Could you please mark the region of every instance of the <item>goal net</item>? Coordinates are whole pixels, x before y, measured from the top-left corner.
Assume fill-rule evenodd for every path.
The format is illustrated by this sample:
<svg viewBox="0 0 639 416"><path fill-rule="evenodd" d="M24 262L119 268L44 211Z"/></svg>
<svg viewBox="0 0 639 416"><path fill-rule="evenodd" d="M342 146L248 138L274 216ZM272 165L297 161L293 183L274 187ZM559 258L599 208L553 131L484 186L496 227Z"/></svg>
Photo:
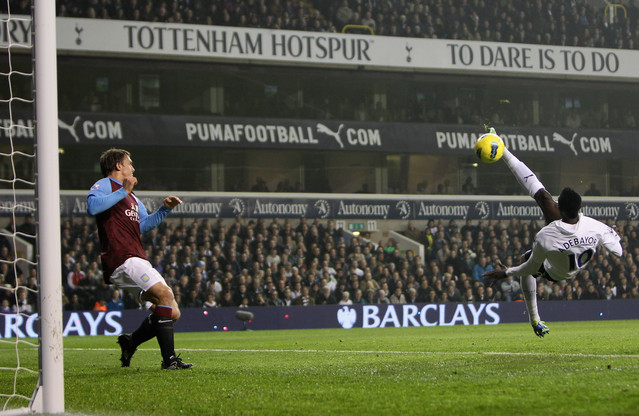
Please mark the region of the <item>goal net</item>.
<svg viewBox="0 0 639 416"><path fill-rule="evenodd" d="M57 95L55 2L48 0L19 1L0 0L0 62L0 137L0 219L3 223L0 229L0 356L0 414L45 413L62 413L64 409L64 390L62 337L59 184L57 118Z"/></svg>

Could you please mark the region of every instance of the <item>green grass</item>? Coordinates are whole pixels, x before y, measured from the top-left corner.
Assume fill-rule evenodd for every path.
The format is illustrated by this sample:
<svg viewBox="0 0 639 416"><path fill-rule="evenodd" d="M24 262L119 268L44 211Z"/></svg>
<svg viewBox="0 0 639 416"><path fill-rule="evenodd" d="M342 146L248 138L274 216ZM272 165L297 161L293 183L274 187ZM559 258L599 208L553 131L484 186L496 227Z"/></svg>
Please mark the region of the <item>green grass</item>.
<svg viewBox="0 0 639 416"><path fill-rule="evenodd" d="M639 321L551 323L551 334L543 339L536 338L528 324L505 324L494 326L362 329L181 333L176 335L176 346L185 360L196 364L191 370L161 371L157 342L151 341L135 354L130 368L120 368L116 337L65 337L65 388L67 412L95 415L351 415L374 414L403 415L633 415L639 414ZM6 346L0 344L0 366L10 366L12 354ZM12 380L4 371L0 373L0 386L7 386ZM23 360L35 360L38 355L28 348L23 354Z"/></svg>

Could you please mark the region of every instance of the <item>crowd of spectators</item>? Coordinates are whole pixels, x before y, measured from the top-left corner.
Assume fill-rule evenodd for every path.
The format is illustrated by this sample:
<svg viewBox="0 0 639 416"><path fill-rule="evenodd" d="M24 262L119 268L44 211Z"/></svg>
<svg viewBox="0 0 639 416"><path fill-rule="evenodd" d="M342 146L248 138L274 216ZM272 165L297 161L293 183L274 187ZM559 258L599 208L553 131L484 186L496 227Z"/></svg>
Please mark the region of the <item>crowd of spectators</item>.
<svg viewBox="0 0 639 416"><path fill-rule="evenodd" d="M327 32L341 32L346 25L368 26L377 35L528 43L537 44L635 49L638 41L637 23L637 10L633 3L619 4L617 8L596 7L584 0L561 1L521 0L384 0L377 1L353 0L324 1L274 0L67 0L59 2L57 14L61 16L232 26ZM14 1L17 10L28 2Z"/></svg>
<svg viewBox="0 0 639 416"><path fill-rule="evenodd" d="M323 223L317 220L237 220L180 219L166 222L143 237L143 243L150 260L172 288L181 307L203 308L343 304L480 302L516 301L523 299L519 282L510 278L491 286L484 283L481 275L500 261L507 265L518 263L519 255L527 250L541 224L535 221L466 221L462 226L455 221L432 220L420 228L411 221L403 232L407 237L423 243L426 248L424 260L410 250L403 250L393 239L375 242L337 230L333 219ZM62 227L62 278L65 310L116 310L139 307L135 298L112 288L104 282L99 262L99 245L93 218L65 218ZM639 239L634 224L617 224L623 236L624 257L618 259L601 251L575 279L554 283L540 279L537 294L540 300L618 299L639 298ZM2 244L0 250L0 299L3 309L28 313L35 310L37 282L34 270L11 266L12 251L7 244Z"/></svg>

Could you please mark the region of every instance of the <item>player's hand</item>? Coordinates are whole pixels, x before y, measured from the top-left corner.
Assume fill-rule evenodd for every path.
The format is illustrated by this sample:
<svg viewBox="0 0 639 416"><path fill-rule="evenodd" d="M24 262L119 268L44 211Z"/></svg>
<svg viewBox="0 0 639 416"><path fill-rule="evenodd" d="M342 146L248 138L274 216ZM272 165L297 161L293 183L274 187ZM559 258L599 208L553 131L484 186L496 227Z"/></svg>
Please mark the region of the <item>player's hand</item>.
<svg viewBox="0 0 639 416"><path fill-rule="evenodd" d="M129 194L132 192L134 187L137 183L137 178L136 178L132 176L131 177L127 177L123 179L123 186L124 188L127 192Z"/></svg>
<svg viewBox="0 0 639 416"><path fill-rule="evenodd" d="M171 209L172 209L183 202L176 196L168 196L168 197L164 199L163 203L166 208Z"/></svg>
<svg viewBox="0 0 639 416"><path fill-rule="evenodd" d="M485 272L482 276L487 283L491 285L500 280L506 278L506 267L500 262L496 265L495 269Z"/></svg>

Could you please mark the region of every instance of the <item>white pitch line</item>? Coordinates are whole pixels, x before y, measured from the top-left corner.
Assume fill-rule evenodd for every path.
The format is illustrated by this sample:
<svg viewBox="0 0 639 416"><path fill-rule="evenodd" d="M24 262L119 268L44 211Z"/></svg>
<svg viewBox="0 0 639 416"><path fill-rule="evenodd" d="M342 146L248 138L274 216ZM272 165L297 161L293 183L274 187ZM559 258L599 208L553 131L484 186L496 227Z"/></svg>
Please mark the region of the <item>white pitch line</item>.
<svg viewBox="0 0 639 416"><path fill-rule="evenodd" d="M429 351L382 351L360 350L320 350L304 349L296 350L284 349L280 350L272 349L215 349L179 348L180 352L184 351L193 352L224 352L259 353L314 353L318 354L322 353L331 354L376 354L399 355L483 355L526 356L553 356L564 357L587 358L639 358L639 354L596 354L574 353L558 353L536 352L496 352L492 351L484 352L479 351L461 352ZM65 351L112 351L119 352L120 348L64 348ZM138 351L157 351L157 349L138 349Z"/></svg>

